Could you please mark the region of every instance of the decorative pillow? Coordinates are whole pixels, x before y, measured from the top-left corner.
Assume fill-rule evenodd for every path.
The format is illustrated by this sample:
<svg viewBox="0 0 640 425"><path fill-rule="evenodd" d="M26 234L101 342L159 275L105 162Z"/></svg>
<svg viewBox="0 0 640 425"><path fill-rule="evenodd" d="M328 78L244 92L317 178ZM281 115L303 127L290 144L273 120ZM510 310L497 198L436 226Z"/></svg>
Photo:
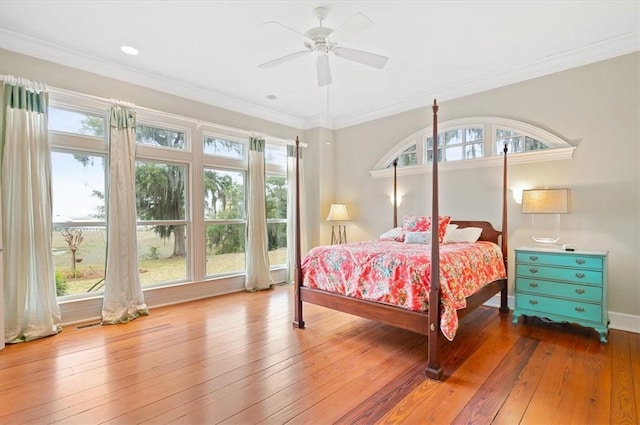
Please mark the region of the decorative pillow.
<svg viewBox="0 0 640 425"><path fill-rule="evenodd" d="M448 240L451 234L453 234L453 231L458 228L458 225L456 224L448 224L446 230L445 235L443 239L443 243L448 243Z"/></svg>
<svg viewBox="0 0 640 425"><path fill-rule="evenodd" d="M405 237L407 232L422 232L431 230L431 216L421 216L405 215L403 219L402 233ZM451 220L451 216L440 216L439 219L438 231L439 243L443 242L445 233L448 225Z"/></svg>
<svg viewBox="0 0 640 425"><path fill-rule="evenodd" d="M458 243L465 242L469 243L476 242L479 238L482 232L482 228L474 227L468 227L460 229L454 229L449 235L449 231L447 234L447 238L444 243Z"/></svg>
<svg viewBox="0 0 640 425"><path fill-rule="evenodd" d="M380 240L393 241L402 241L402 227L396 227L381 234L379 238Z"/></svg>
<svg viewBox="0 0 640 425"><path fill-rule="evenodd" d="M440 216L439 218L438 231L439 242L442 243L448 226L451 220L451 216ZM431 224L429 219L429 231L431 228Z"/></svg>
<svg viewBox="0 0 640 425"><path fill-rule="evenodd" d="M429 230L430 226L430 217L423 216L405 215L403 219L402 233L411 232L423 232Z"/></svg>
<svg viewBox="0 0 640 425"><path fill-rule="evenodd" d="M406 232L404 242L408 244L431 244L431 231L426 231L424 232Z"/></svg>

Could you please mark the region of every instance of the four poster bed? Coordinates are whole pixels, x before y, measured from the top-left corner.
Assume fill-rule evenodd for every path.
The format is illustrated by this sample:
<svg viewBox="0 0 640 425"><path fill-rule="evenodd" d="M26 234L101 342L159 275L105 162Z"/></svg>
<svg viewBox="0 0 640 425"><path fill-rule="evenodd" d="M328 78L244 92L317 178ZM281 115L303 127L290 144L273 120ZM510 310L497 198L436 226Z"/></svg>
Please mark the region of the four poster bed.
<svg viewBox="0 0 640 425"><path fill-rule="evenodd" d="M428 352L427 377L441 380L443 372L439 352L441 334L452 341L458 324L458 320L500 292L501 296L500 312L508 313L507 292L506 150L505 146L503 177L502 232L498 231L487 221L448 221L449 217L440 217L438 209L438 162L433 160L432 215L423 219L430 226L430 244L414 244L385 240L362 242L312 248L302 263L300 242L299 170L296 166L296 238L294 327L304 328L303 302L314 304L384 323L428 336ZM447 224L457 225L458 229L473 227L482 229L477 242L442 244ZM437 102L433 102L433 140L437 140ZM394 201L396 198L396 164L394 164ZM397 207L394 202L394 229L397 225ZM296 139L296 159L300 143ZM407 229L407 216L402 229Z"/></svg>

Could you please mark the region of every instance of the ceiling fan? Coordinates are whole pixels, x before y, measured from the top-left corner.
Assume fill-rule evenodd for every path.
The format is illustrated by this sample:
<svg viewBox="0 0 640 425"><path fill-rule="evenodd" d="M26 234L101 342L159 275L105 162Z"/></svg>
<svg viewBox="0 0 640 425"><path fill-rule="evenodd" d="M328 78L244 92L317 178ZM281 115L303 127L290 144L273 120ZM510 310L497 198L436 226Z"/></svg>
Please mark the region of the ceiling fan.
<svg viewBox="0 0 640 425"><path fill-rule="evenodd" d="M379 69L383 68L388 61L388 57L381 55L360 50L340 46L339 43L373 26L374 22L361 13L357 13L334 30L328 27L323 26L323 22L328 13L328 9L324 7L314 8L314 13L319 22L318 26L310 29L303 34L281 23L275 21L265 22L264 25L271 24L278 25L303 37L304 50L298 51L270 61L260 64L259 67L265 69L281 64L290 60L316 52L317 56L316 62L318 82L318 86L325 86L331 84L332 80L329 62L329 54L333 53L338 57Z"/></svg>

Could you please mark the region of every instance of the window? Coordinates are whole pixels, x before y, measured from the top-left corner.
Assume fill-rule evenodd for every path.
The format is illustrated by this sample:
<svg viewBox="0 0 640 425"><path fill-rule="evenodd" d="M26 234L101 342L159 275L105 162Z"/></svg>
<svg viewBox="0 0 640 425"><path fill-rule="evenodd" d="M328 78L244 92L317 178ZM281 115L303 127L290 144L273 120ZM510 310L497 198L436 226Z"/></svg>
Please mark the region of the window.
<svg viewBox="0 0 640 425"><path fill-rule="evenodd" d="M183 132L162 128L153 127L148 125L144 125L138 124L136 128L136 143L140 144L181 150L185 149L185 133Z"/></svg>
<svg viewBox="0 0 640 425"><path fill-rule="evenodd" d="M221 293L244 283L238 276L246 272L246 180L248 164L248 132L141 108L137 111L135 177L139 276L144 289L165 286L178 293L180 286L175 283L207 282L207 286L219 286ZM54 254L59 293L68 299L94 296L103 292L107 241L107 225L105 195L108 190L108 101L74 94L57 93L52 95L49 119L52 154L54 217L53 228ZM270 263L275 270L286 266L287 216L286 145L282 140L268 140L265 149L268 243ZM200 286L195 290L210 293L219 291ZM202 141L194 145L191 140Z"/></svg>
<svg viewBox="0 0 640 425"><path fill-rule="evenodd" d="M505 143L509 153L514 154L510 156L509 163L528 162L557 159L567 159L572 157L575 148L565 141L547 131L519 121L494 117L471 117L443 122L439 124L438 143L439 160L445 168L466 168L499 165ZM434 149L432 127L428 127L413 134L402 140L379 161L371 172L373 176L388 176L394 161L398 161L398 173L403 174L430 172L431 168L426 166L433 161Z"/></svg>
<svg viewBox="0 0 640 425"><path fill-rule="evenodd" d="M287 193L288 193L286 176L278 175L266 175L266 203L267 225L268 249L269 260L272 267L285 265L287 261Z"/></svg>
<svg viewBox="0 0 640 425"><path fill-rule="evenodd" d="M82 112L80 111L74 111L62 108L50 107L48 111L49 115L49 129L55 131L98 137L103 138L105 134L105 117Z"/></svg>
<svg viewBox="0 0 640 425"><path fill-rule="evenodd" d="M231 273L240 273L245 271L245 236L246 232L245 197L245 172L206 168L204 168L204 212L206 231L206 275L210 276Z"/></svg>
<svg viewBox="0 0 640 425"><path fill-rule="evenodd" d="M187 279L187 259L188 249L186 210L186 186L187 166L156 161L136 161L135 173L136 207L138 218L137 244L141 284L145 286L166 282L183 281Z"/></svg>
<svg viewBox="0 0 640 425"><path fill-rule="evenodd" d="M509 153L528 152L546 149L549 149L545 144L531 137L523 135L516 131L504 129L496 129L496 151L501 151L506 144Z"/></svg>
<svg viewBox="0 0 640 425"><path fill-rule="evenodd" d="M205 136L204 139L203 153L207 155L213 155L236 159L244 159L246 150L244 143L225 139L213 136Z"/></svg>
<svg viewBox="0 0 640 425"><path fill-rule="evenodd" d="M417 160L418 157L417 152L417 145L413 144L415 145L410 146L403 151L397 158L397 167L405 167L410 166L417 165L418 161ZM387 167L393 167L393 160Z"/></svg>
<svg viewBox="0 0 640 425"><path fill-rule="evenodd" d="M446 131L438 135L439 161L454 161L466 159L483 157L483 128L464 128ZM426 147L425 151L427 155L426 162L431 163L433 159L433 136L425 138ZM443 142L443 135L444 137L444 145Z"/></svg>
<svg viewBox="0 0 640 425"><path fill-rule="evenodd" d="M106 258L106 230L105 207L106 157L104 131L105 116L59 108L51 108L52 112L49 117L49 124L52 131L58 133L51 136L52 151L51 156L53 221L52 226L52 244L57 294L59 297L74 298L102 292L103 287Z"/></svg>

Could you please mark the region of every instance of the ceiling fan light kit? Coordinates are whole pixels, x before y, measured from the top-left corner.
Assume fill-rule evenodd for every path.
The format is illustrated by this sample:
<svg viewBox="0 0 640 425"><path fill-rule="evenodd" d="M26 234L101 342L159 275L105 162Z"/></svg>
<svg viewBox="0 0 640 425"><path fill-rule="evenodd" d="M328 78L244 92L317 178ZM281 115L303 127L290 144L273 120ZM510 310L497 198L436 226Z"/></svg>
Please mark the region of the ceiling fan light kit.
<svg viewBox="0 0 640 425"><path fill-rule="evenodd" d="M322 87L332 83L331 73L328 56L332 53L339 57L378 69L382 69L388 61L388 57L370 52L339 46L341 42L371 27L375 24L362 13L355 14L335 30L322 25L328 14L328 9L324 7L318 7L313 11L319 22L318 26L310 29L303 34L283 24L274 21L265 23L278 25L303 37L303 44L307 50L298 51L264 63L259 65L260 68L267 69L310 53L317 53L316 63L318 82L318 86Z"/></svg>

